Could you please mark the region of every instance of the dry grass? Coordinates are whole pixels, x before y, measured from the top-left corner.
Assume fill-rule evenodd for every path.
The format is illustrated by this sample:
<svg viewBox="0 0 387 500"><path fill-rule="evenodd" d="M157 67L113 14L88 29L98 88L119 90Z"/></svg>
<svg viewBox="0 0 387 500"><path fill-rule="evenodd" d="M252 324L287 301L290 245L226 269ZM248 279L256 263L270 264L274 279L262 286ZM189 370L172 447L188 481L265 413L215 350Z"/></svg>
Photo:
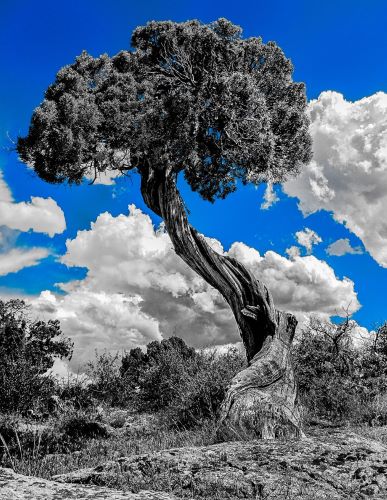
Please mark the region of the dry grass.
<svg viewBox="0 0 387 500"><path fill-rule="evenodd" d="M2 464L12 468L18 473L49 479L56 474L64 474L81 469L95 467L105 462L114 461L119 458L149 453L171 448L205 446L215 443L216 428L214 423L192 429L169 429L153 416L136 416L124 411L116 411L104 414L102 421L108 426L109 434L107 438L84 439L78 443L78 449L63 453L42 453L45 427L30 423L19 425L20 431L14 428L15 437L13 447L9 446L5 437L0 434L0 445L3 449ZM140 481L137 485L131 478L130 485L123 475L117 474L106 486L126 490L136 491L144 488L149 489L173 492L182 498L196 498L218 500L243 498L244 494L237 482L228 484L226 497L224 487L213 481L191 486L176 483L176 475L171 471L166 470L164 474L157 473L148 475L146 484ZM291 475L295 472L285 471L273 490L257 487L255 499L266 500L317 500L324 497L317 496L308 484L301 484ZM350 426L346 429L362 435L387 445L387 427ZM48 425L52 432L51 439L55 439L56 434L52 429L59 428L65 417L61 416L58 422L50 421ZM26 448L22 432L35 430L32 442Z"/></svg>
<svg viewBox="0 0 387 500"><path fill-rule="evenodd" d="M352 426L348 428L355 433L374 440L379 442L387 446L387 426L371 427L367 425L360 426Z"/></svg>
<svg viewBox="0 0 387 500"><path fill-rule="evenodd" d="M16 446L10 446L10 442L0 433L0 448L3 452L1 462L2 466L11 467L16 473L41 477L48 479L57 474L62 474L85 468L94 467L102 463L122 457L154 452L165 449L192 446L202 446L214 443L215 431L215 425L210 423L200 428L192 429L171 429L154 422L149 429L125 427L117 428L110 427L109 435L106 439L101 438L85 439L79 442L76 451L43 454L41 444L44 439L45 430L37 427L32 443L30 438L27 448L23 439L23 435L15 426L14 431ZM54 424L51 421L50 426L59 427L58 423ZM55 432L49 439L55 439ZM30 424L30 431L34 425ZM115 416L114 421L118 421ZM28 428L28 424L23 427Z"/></svg>

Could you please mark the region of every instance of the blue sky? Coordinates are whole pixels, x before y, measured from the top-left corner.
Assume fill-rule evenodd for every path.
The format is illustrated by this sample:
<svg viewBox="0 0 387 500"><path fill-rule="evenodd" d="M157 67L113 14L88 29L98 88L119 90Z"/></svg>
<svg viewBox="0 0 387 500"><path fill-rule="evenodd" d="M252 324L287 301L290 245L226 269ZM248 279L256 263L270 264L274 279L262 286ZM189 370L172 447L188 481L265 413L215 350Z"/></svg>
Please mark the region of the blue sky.
<svg viewBox="0 0 387 500"><path fill-rule="evenodd" d="M244 36L262 36L264 41L275 40L295 65L294 79L306 82L308 99L317 99L321 92L329 90L341 93L347 101L355 101L382 91L386 93L387 3L382 1L247 1L212 3L201 1L151 1L145 2L84 0L61 3L49 1L13 1L1 0L0 5L0 39L2 75L0 82L0 143L3 148L0 157L0 167L15 202L29 201L32 196L54 199L66 216L66 231L53 237L33 231L14 234L12 243L3 243L2 252L6 253L12 248L26 249L34 247L48 248L52 254L38 265L0 276L0 289L6 297L11 294L37 295L44 289L62 293L55 283L84 279L87 269L80 267L68 267L58 262L58 256L65 254L65 239L75 239L78 230L87 230L101 212L108 212L114 216L127 212L128 204L132 203L149 214L141 198L137 178L117 180L114 186L99 185L74 187L49 185L43 182L17 160L16 154L6 150L13 145L9 139L26 133L32 111L42 101L44 90L53 80L60 67L70 63L84 49L96 57L105 52L111 55L129 47L130 34L135 27L153 19L183 21L195 17L206 23L224 16L243 27ZM245 187L229 197L212 205L202 201L181 182L181 190L191 211L190 221L205 235L217 238L227 250L234 241L240 241L264 254L269 249L285 257L287 248L297 244L295 233L307 227L316 232L323 241L313 247L313 255L329 264L340 281L346 276L352 281L362 307L353 317L362 325L370 329L387 319L386 300L387 271L381 259L371 257L359 231L350 231L344 224L334 220L334 208L321 210L307 216L298 208L299 198L287 196L280 188L275 187L279 201L267 210L260 210L265 187ZM327 254L328 244L347 237L353 247L361 247L364 253L335 256ZM371 219L362 223L372 225L375 220ZM155 224L158 218L150 214Z"/></svg>

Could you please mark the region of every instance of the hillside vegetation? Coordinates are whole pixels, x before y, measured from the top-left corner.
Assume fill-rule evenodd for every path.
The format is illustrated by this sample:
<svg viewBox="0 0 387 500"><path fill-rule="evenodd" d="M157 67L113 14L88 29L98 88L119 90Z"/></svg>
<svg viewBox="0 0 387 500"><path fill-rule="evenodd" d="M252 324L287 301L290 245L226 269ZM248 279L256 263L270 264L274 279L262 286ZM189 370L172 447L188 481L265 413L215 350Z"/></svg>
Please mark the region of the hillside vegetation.
<svg viewBox="0 0 387 500"><path fill-rule="evenodd" d="M124 457L131 457L173 448L213 446L220 441L217 432L217 416L229 382L246 364L245 356L238 348L230 348L224 352L213 349L195 350L177 336L148 344L145 351L138 348L129 350L122 356L106 352L96 353L94 360L87 365L85 375L59 380L49 371L56 357L67 359L72 355L72 342L63 336L58 322L30 321L26 304L21 301L0 302L0 411L0 466L12 468L15 472L47 478L70 473ZM318 429L344 429L349 432L355 431L387 445L387 381L387 324L382 325L371 339L361 340L355 338L355 323L348 318L337 326L314 318L302 332L293 346L293 358L299 386L299 395L303 409L305 433L310 436ZM116 480L107 486L135 490L137 486ZM251 440L249 435L236 435L231 438L238 441ZM146 487L152 488L152 475Z"/></svg>

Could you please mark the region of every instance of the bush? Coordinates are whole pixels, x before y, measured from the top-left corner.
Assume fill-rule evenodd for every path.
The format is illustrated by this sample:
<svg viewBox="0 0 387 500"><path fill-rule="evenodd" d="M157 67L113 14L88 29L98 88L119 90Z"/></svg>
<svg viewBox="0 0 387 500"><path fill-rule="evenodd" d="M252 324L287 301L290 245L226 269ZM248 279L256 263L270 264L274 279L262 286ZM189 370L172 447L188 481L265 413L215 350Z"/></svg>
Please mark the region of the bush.
<svg viewBox="0 0 387 500"><path fill-rule="evenodd" d="M66 398L73 402L80 399L80 403L77 407L82 409L82 401L96 400L115 407L126 408L142 412L162 414L169 422L179 426L192 426L205 420L214 418L224 397L227 386L232 377L245 365L245 358L237 349L231 349L223 354L218 354L214 351L205 351L197 352L178 337L172 337L159 342L155 341L148 344L145 352L138 348L132 349L123 356L119 367L119 355L105 352L101 354L96 353L95 361L88 363L87 373L90 383L85 387L68 388L62 391L61 398Z"/></svg>
<svg viewBox="0 0 387 500"><path fill-rule="evenodd" d="M325 418L335 422L366 422L376 421L376 414L384 411L387 392L387 385L385 375L387 371L387 348L385 355L380 351L384 349L384 344L380 338L377 343L381 350L377 349L375 343L370 344L364 343L355 347L353 340L353 333L357 323L347 319L339 325L313 318L308 327L304 329L299 340L293 347L293 356L301 403L304 407L309 417ZM382 416L378 421L384 421Z"/></svg>
<svg viewBox="0 0 387 500"><path fill-rule="evenodd" d="M55 393L55 380L46 372L53 366L55 358L71 358L73 346L70 340L64 337L61 333L59 321L51 320L47 322L30 320L28 316L28 307L23 300L11 300L6 302L0 301L0 412L24 412L31 409L40 411L44 410L50 397Z"/></svg>
<svg viewBox="0 0 387 500"><path fill-rule="evenodd" d="M112 406L117 406L121 401L122 397L123 383L119 370L119 358L118 354L113 355L113 354L106 352L99 354L96 352L94 361L88 363L86 373L90 380L90 383L87 388L89 394L96 399Z"/></svg>
<svg viewBox="0 0 387 500"><path fill-rule="evenodd" d="M86 389L89 398L96 400L109 406L125 408L132 405L133 397L133 384L131 384L127 377L122 376L122 363L120 367L121 358L118 353L114 354L106 352L100 353L96 352L94 361L88 362L87 367L86 374L90 381Z"/></svg>
<svg viewBox="0 0 387 500"><path fill-rule="evenodd" d="M85 440L95 438L106 438L108 434L106 427L86 412L76 412L69 415L62 420L58 429L61 436L62 446L65 442L68 448L72 448L76 447Z"/></svg>
<svg viewBox="0 0 387 500"><path fill-rule="evenodd" d="M26 415L30 413L38 415L48 410L50 398L56 393L56 383L52 376L38 374L34 368L23 362L23 358L21 356L18 360L12 363L5 363L0 369L0 411L5 413L12 412L19 412Z"/></svg>
<svg viewBox="0 0 387 500"><path fill-rule="evenodd" d="M108 432L106 426L99 422L96 415L91 412L80 411L72 409L68 409L67 413L63 413L46 424L38 424L27 422L16 415L6 415L0 416L0 466L13 466L14 460L33 460L54 453L69 453L83 448L90 440L95 439L108 438Z"/></svg>
<svg viewBox="0 0 387 500"><path fill-rule="evenodd" d="M201 351L197 356L195 361L188 370L186 370L171 399L164 411L166 419L178 427L182 426L188 428L195 425L201 424L206 420L212 420L217 418L220 406L224 398L228 386L232 378L242 369L246 366L246 358L237 348L230 348L226 353L220 354L215 351Z"/></svg>
<svg viewBox="0 0 387 500"><path fill-rule="evenodd" d="M233 376L245 366L245 357L236 349L231 349L223 355L212 351L205 351L197 352L192 348L186 345L183 340L176 337L172 337L159 342L153 342L148 344L146 353L136 350L132 350L123 358L121 372L122 376L133 389L133 400L138 410L146 412L157 412L173 425L189 427L200 423L204 420L214 418L224 397L227 386Z"/></svg>
<svg viewBox="0 0 387 500"><path fill-rule="evenodd" d="M167 407L172 401L187 377L192 377L195 371L198 356L195 350L187 346L183 340L177 337L172 337L159 342L155 341L148 344L146 354L141 360L137 369L135 400L140 411L156 412ZM131 379L131 372L126 371L123 377L127 380Z"/></svg>
<svg viewBox="0 0 387 500"><path fill-rule="evenodd" d="M385 323L377 329L372 340L366 345L363 353L361 362L362 366L363 382L371 395L377 397L381 394L387 394L387 323Z"/></svg>
<svg viewBox="0 0 387 500"><path fill-rule="evenodd" d="M57 385L57 401L56 410L60 410L60 407L66 406L77 410L87 410L95 406L96 401L91 392L89 387L90 383L90 380L82 374L80 375L69 375L68 380L60 380Z"/></svg>

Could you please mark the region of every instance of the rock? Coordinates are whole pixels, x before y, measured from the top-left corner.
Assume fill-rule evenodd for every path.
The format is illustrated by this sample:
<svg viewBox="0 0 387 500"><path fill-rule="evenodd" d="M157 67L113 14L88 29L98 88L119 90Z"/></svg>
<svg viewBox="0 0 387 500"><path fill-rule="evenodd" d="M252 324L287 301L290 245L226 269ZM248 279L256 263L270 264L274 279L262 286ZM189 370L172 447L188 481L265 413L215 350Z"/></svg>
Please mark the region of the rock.
<svg viewBox="0 0 387 500"><path fill-rule="evenodd" d="M0 500L100 500L104 499L109 500L177 500L175 496L162 492L146 491L142 491L137 494L112 489L104 487L60 483L39 478L26 476L14 473L11 469L0 468Z"/></svg>
<svg viewBox="0 0 387 500"><path fill-rule="evenodd" d="M341 429L327 429L312 430L307 438L300 440L267 440L246 442L242 441L217 444L211 446L174 449L128 457L122 457L94 468L86 469L54 477L59 481L68 483L108 485L115 486L124 484L132 491L151 489L170 491L182 498L208 499L273 498L280 500L284 498L326 500L353 500L371 497L380 500L387 498L387 447L377 442Z"/></svg>

